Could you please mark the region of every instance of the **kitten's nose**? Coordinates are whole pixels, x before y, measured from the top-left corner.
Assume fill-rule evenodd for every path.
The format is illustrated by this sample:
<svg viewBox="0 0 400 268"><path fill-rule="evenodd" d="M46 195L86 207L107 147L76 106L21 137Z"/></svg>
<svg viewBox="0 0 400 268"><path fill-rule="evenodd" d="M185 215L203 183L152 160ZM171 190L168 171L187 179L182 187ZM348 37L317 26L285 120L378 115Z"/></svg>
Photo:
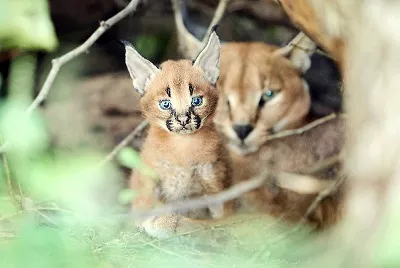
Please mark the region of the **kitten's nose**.
<svg viewBox="0 0 400 268"><path fill-rule="evenodd" d="M184 126L189 123L189 117L186 115L178 115L176 118L179 123L183 126Z"/></svg>
<svg viewBox="0 0 400 268"><path fill-rule="evenodd" d="M243 140L250 134L253 129L253 128L250 124L247 124L243 125L234 125L233 128L237 135L241 140Z"/></svg>

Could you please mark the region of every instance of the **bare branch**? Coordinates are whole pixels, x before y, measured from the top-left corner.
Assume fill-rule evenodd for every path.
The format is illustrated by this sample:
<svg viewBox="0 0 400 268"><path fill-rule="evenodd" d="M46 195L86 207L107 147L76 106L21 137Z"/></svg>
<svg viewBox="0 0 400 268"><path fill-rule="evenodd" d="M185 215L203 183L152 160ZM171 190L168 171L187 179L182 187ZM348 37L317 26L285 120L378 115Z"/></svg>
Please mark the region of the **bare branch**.
<svg viewBox="0 0 400 268"><path fill-rule="evenodd" d="M27 112L29 114L39 106L41 102L45 99L49 92L57 74L58 74L60 68L66 63L75 58L81 54L85 52L98 40L101 35L129 14L135 10L140 0L132 0L125 8L115 15L106 21L102 21L99 28L81 45L64 55L58 58L52 60L52 67L49 74L46 79L43 86L38 95L31 105L28 107Z"/></svg>
<svg viewBox="0 0 400 268"><path fill-rule="evenodd" d="M171 0L175 21L176 26L180 52L187 58L194 59L198 53L201 49L202 45L201 41L192 35L186 28L184 24L184 20L182 10L182 6L184 3L180 0Z"/></svg>
<svg viewBox="0 0 400 268"><path fill-rule="evenodd" d="M322 171L323 170L328 168L338 163L343 161L343 152L328 158L321 161L316 165L311 168L298 172L301 174L314 174Z"/></svg>
<svg viewBox="0 0 400 268"><path fill-rule="evenodd" d="M230 0L220 0L217 7L214 15L211 22L210 23L206 33L202 40L203 46L208 40L209 36L211 33L212 28L220 22L223 17Z"/></svg>
<svg viewBox="0 0 400 268"><path fill-rule="evenodd" d="M306 223L307 220L310 216L324 199L331 195L339 189L346 179L346 178L347 177L342 174L339 178L335 180L334 184L319 193L320 194L316 197L307 210L302 220L301 219L301 223Z"/></svg>
<svg viewBox="0 0 400 268"><path fill-rule="evenodd" d="M132 217L136 219L145 218L152 216L161 216L170 213L181 212L179 213L185 212L191 210L203 208L207 207L213 204L223 203L228 201L233 200L239 197L245 193L253 190L258 188L262 186L269 177L262 175L258 177L238 184L233 186L228 189L217 194L212 195L208 195L204 197L193 199L179 201L166 204L158 208L142 211L136 211L131 214Z"/></svg>
<svg viewBox="0 0 400 268"><path fill-rule="evenodd" d="M242 196L242 195L265 185L267 181L271 181L279 187L295 191L301 194L315 194L332 187L335 182L320 180L311 176L306 176L293 173L283 172L272 173L267 170L258 176L244 182L239 183L217 194L204 196L199 198L179 201L166 204L158 208L142 211L135 211L129 215L136 219L146 218L152 216L160 216L171 213L182 213L191 210L205 208L214 204L218 204L233 200ZM290 182L290 180L299 180L299 182Z"/></svg>
<svg viewBox="0 0 400 268"><path fill-rule="evenodd" d="M185 1L181 0L171 0L175 21L177 32L179 45L179 49L183 56L187 58L194 59L207 42L213 26L219 23L223 16L230 0L220 0L213 17L211 23L210 23L205 35L202 40L199 40L189 32L185 26L184 21L184 16L183 12L187 11L182 9L186 8Z"/></svg>
<svg viewBox="0 0 400 268"><path fill-rule="evenodd" d="M108 162L110 162L118 153L118 152L126 146L127 146L129 142L142 133L143 131L149 124L147 120L144 120L127 136L111 151L99 165L100 166L102 166Z"/></svg>
<svg viewBox="0 0 400 268"><path fill-rule="evenodd" d="M27 109L26 112L29 117L36 108L45 100L48 94L61 67L66 63L70 61L86 51L98 40L101 35L125 17L132 12L136 10L139 0L132 0L127 6L115 15L106 21L101 22L99 27L85 42L76 48L62 56L58 58L52 59L52 67L38 95ZM6 141L0 148L0 153L5 151L9 145Z"/></svg>
<svg viewBox="0 0 400 268"><path fill-rule="evenodd" d="M311 123L299 128L295 129L282 131L268 136L267 141L277 139L283 138L289 136L296 135L300 135L309 130L315 127L331 120L333 120L339 117L345 117L345 115L343 114L336 114L334 113L329 115L322 118L316 120Z"/></svg>

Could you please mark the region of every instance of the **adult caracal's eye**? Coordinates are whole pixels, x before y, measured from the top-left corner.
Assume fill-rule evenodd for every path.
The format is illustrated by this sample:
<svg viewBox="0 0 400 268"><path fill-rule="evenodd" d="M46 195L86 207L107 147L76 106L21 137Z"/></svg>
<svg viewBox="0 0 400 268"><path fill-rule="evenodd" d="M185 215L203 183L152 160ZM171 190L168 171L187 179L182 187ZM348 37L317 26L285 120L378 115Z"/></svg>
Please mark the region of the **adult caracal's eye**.
<svg viewBox="0 0 400 268"><path fill-rule="evenodd" d="M275 96L275 92L269 89L267 90L263 93L263 94L262 98L266 101L270 99Z"/></svg>
<svg viewBox="0 0 400 268"><path fill-rule="evenodd" d="M270 100L274 97L275 97L275 96L277 92L273 91L269 89L267 89L262 95L260 100L259 102L259 106L262 107L265 103L266 102Z"/></svg>
<svg viewBox="0 0 400 268"><path fill-rule="evenodd" d="M160 108L164 110L168 110L171 109L172 105L170 100L161 100L159 103Z"/></svg>
<svg viewBox="0 0 400 268"><path fill-rule="evenodd" d="M200 96L196 96L192 98L192 106L201 106L203 103L203 98Z"/></svg>

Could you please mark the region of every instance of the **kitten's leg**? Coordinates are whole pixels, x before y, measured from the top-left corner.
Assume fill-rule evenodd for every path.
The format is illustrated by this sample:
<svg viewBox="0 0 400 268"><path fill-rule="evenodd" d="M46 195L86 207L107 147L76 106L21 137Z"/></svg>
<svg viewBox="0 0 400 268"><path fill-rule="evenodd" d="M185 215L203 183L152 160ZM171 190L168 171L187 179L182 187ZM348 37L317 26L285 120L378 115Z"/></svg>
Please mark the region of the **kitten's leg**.
<svg viewBox="0 0 400 268"><path fill-rule="evenodd" d="M211 166L211 170L207 167L203 169L202 176L202 184L205 188L205 196L219 193L227 189L230 184L230 171L223 162L218 162ZM225 217L232 214L234 211L236 200L230 200L223 203L215 203L208 206L212 219L217 219Z"/></svg>

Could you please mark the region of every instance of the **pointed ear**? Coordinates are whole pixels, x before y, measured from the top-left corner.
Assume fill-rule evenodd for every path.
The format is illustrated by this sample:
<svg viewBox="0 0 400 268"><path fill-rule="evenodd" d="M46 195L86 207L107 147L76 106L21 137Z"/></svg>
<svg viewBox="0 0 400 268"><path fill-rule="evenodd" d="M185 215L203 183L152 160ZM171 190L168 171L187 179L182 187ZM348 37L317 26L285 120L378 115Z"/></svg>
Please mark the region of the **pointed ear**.
<svg viewBox="0 0 400 268"><path fill-rule="evenodd" d="M211 84L215 85L218 80L219 76L220 52L221 45L218 37L214 29L210 35L207 45L204 48L199 54L193 64L193 66L196 66L202 69L205 77Z"/></svg>
<svg viewBox="0 0 400 268"><path fill-rule="evenodd" d="M142 96L146 93L146 87L151 80L154 76L159 70L158 68L149 61L141 56L128 41L119 41L124 45L125 49L125 62L130 75L132 79L135 90Z"/></svg>
<svg viewBox="0 0 400 268"><path fill-rule="evenodd" d="M302 32L299 32L296 36L288 45L273 52L274 55L288 58L291 62L294 68L297 68L300 72L304 74L311 66L311 61L310 57L314 52L317 47L315 42L308 37Z"/></svg>
<svg viewBox="0 0 400 268"><path fill-rule="evenodd" d="M294 67L298 69L301 73L305 74L309 69L311 66L311 55L308 53L304 51L300 50L294 50L290 56L289 59Z"/></svg>

